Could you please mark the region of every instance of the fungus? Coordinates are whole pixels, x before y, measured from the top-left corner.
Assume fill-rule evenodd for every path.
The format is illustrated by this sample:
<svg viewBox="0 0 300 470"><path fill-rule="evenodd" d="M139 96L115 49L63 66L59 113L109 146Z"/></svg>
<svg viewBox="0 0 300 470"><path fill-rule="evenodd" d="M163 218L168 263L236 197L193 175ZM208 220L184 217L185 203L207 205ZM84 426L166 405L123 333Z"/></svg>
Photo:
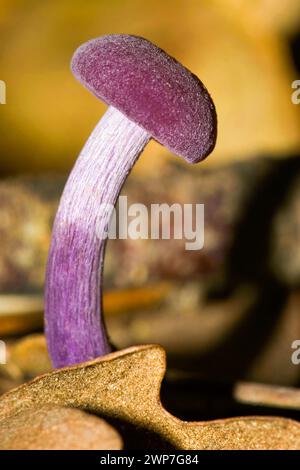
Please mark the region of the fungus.
<svg viewBox="0 0 300 470"><path fill-rule="evenodd" d="M82 150L66 184L55 219L47 267L45 298L46 333L49 351L54 367L62 367L86 361L111 352L111 346L107 336L102 313L102 278L106 232L111 212L102 208L114 206L126 178L143 149L150 139L154 139L191 163L197 163L206 157L214 148L216 137L216 114L214 104L202 82L193 74L162 50L143 38L127 35L109 35L89 41L78 48L73 57L71 67L76 78L97 97L109 105L108 110L96 126Z"/></svg>

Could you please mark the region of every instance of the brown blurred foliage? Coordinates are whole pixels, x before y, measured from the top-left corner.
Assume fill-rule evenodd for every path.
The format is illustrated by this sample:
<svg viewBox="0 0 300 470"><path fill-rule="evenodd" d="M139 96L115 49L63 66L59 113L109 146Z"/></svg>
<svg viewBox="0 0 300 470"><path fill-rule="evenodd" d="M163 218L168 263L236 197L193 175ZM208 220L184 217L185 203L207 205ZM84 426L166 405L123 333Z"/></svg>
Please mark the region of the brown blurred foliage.
<svg viewBox="0 0 300 470"><path fill-rule="evenodd" d="M298 0L259 0L255 2L248 0L171 0L150 0L143 2L136 0L80 0L68 1L0 0L0 61L1 79L7 83L7 105L1 107L0 134L1 172L8 173L24 171L65 170L70 168L86 138L106 107L91 95L73 78L69 68L70 59L75 49L83 42L96 36L113 33L129 33L143 36L156 43L176 57L203 80L215 100L219 119L219 140L214 154L204 165L216 164L247 157L259 152L280 153L286 151L292 152L300 147L299 122L299 109L290 102L291 82L296 78L287 48L286 38L299 19L300 9ZM148 147L136 171L155 171L167 161L160 157L168 151L153 142Z"/></svg>

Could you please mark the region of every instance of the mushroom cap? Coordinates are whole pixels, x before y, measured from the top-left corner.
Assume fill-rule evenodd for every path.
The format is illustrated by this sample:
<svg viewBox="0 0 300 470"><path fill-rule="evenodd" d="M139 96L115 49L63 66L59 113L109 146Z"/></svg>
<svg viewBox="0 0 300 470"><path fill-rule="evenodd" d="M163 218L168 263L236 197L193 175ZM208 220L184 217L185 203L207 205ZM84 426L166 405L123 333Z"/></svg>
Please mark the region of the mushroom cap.
<svg viewBox="0 0 300 470"><path fill-rule="evenodd" d="M217 123L216 111L212 100L208 92L200 80L188 70L165 52L147 40L141 37L119 34L121 35L109 35L94 39L80 46L76 51L72 59L71 68L73 73L78 80L97 97L106 103L116 108L147 131L152 137L175 153L183 157L190 163L196 163L205 158L214 148L216 139Z"/></svg>

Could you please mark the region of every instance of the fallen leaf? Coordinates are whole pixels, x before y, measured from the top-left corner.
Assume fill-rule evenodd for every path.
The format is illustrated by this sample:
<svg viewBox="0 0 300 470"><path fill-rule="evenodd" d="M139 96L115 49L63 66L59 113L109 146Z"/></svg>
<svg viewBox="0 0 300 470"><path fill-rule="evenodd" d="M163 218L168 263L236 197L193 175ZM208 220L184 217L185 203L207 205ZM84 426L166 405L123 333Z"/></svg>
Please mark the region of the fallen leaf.
<svg viewBox="0 0 300 470"><path fill-rule="evenodd" d="M69 408L50 406L45 406L38 409L27 409L23 411L18 415L14 415L0 423L0 449L5 450L118 450L122 449L122 440L116 430L102 419L88 414L80 410Z"/></svg>
<svg viewBox="0 0 300 470"><path fill-rule="evenodd" d="M128 348L83 364L57 370L42 376L7 393L0 399L0 424L5 427L7 422L26 410L35 411L46 405L78 408L103 417L128 423L139 429L143 429L155 434L175 448L192 450L197 449L219 450L232 449L300 449L300 424L290 419L271 417L254 417L234 418L204 422L184 422L173 416L164 409L160 400L160 386L166 370L165 351L158 345L146 345Z"/></svg>

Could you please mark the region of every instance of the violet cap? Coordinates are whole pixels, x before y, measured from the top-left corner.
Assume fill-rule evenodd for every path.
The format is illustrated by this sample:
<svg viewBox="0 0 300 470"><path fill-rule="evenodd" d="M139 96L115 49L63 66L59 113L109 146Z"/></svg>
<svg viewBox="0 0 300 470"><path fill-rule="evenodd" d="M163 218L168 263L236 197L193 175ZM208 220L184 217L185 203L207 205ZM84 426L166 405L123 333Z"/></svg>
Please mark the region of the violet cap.
<svg viewBox="0 0 300 470"><path fill-rule="evenodd" d="M208 92L202 83L196 76L161 49L142 37L123 35L108 35L89 41L78 48L73 57L71 67L76 78L97 97L106 103L116 108L147 131L156 140L191 163L196 163L204 159L214 148L216 139L217 119L214 104Z"/></svg>

